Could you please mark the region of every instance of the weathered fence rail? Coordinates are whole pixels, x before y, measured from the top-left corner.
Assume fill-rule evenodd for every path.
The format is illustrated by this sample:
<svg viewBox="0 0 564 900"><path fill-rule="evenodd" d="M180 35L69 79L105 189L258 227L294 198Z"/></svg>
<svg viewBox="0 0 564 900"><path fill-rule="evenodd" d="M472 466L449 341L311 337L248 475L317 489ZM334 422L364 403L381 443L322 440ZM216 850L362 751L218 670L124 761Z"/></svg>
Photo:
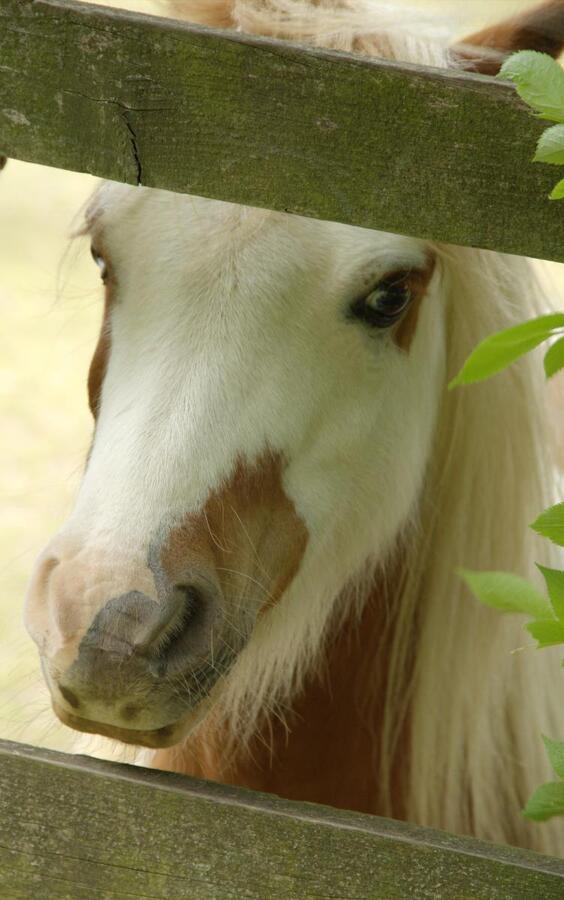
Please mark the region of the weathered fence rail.
<svg viewBox="0 0 564 900"><path fill-rule="evenodd" d="M361 58L330 51L301 48L282 42L205 29L157 18L91 6L69 0L0 0L0 154L125 181L445 241L564 261L564 217L562 207L545 199L554 180L553 168L529 163L542 124L531 116L511 87L486 78Z"/></svg>
<svg viewBox="0 0 564 900"><path fill-rule="evenodd" d="M369 816L304 804L161 772L0 742L0 898L86 899L125 897L202 900L266 900L372 900L406 900L459 900L560 900L564 894L564 861Z"/></svg>

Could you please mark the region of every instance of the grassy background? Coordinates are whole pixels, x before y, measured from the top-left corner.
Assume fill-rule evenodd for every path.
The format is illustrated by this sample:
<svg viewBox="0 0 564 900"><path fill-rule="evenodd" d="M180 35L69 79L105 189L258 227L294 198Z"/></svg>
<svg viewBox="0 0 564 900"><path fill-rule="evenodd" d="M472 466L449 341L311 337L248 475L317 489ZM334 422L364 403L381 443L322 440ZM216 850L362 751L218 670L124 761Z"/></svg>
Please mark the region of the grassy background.
<svg viewBox="0 0 564 900"><path fill-rule="evenodd" d="M35 556L65 518L76 490L91 435L91 422L86 400L86 375L101 316L101 293L98 274L90 259L87 240L69 241L69 236L80 220L80 210L96 183L92 177L11 161L0 177L0 305L3 327L0 337L0 658L0 737L66 750L76 743L74 734L56 722L42 681L36 652L22 625L22 607L26 584ZM532 4L524 0L411 0L411 4L457 18L462 32ZM155 5L147 0L98 3L155 12ZM109 742L85 740L81 747L101 755L112 755Z"/></svg>

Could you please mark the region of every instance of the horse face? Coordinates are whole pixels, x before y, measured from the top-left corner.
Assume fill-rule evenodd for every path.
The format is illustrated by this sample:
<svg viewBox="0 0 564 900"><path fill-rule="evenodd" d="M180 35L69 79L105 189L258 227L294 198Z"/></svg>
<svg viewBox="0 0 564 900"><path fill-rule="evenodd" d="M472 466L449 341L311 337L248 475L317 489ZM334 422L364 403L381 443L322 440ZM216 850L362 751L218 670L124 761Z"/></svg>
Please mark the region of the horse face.
<svg viewBox="0 0 564 900"><path fill-rule="evenodd" d="M107 284L104 323L90 373L90 402L96 416L94 439L74 512L38 561L27 601L27 627L39 647L56 714L70 726L154 747L175 743L210 707L226 674L259 639L275 608L307 609L317 595L334 596L367 561L384 562L413 510L421 485L444 378L444 335L440 268L431 249L421 241L357 228L250 209L214 201L110 184L98 193L89 214L94 253Z"/></svg>

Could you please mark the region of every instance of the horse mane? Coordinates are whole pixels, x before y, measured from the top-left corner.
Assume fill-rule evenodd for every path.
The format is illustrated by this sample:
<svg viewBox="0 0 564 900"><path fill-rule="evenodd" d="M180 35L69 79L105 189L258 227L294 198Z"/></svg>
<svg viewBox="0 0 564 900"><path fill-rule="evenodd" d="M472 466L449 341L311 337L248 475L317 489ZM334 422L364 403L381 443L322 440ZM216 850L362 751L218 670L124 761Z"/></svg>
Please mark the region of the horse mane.
<svg viewBox="0 0 564 900"><path fill-rule="evenodd" d="M435 17L419 10L406 10L402 13L394 2L363 0L159 0L171 16L195 23L217 28L230 28L241 32L371 56L377 56L432 65L444 65L449 52L446 48L447 28ZM419 26L425 26L423 32L418 32Z"/></svg>
<svg viewBox="0 0 564 900"><path fill-rule="evenodd" d="M537 358L526 358L486 384L444 393L430 464L418 506L399 541L400 577L388 566L386 603L394 613L385 648L374 646L386 655L387 679L375 686L385 709L379 759L385 814L391 814L393 798L385 790L398 749L407 732L406 817L410 821L503 842L530 845L546 852L558 852L558 822L535 827L520 818L519 810L537 785L550 778L540 733L557 736L561 709L553 686L559 673L558 661L550 651L518 650L526 641L519 616L505 617L476 603L455 571L457 567L506 570L537 580L534 560L550 563L550 551L526 527L553 498L555 480L547 450L549 443L542 372ZM354 547L332 549L327 566L297 593L290 588L287 599L258 622L255 635L217 694L216 712L239 742L250 737L266 711L282 716L309 670L322 656L323 642L352 602L360 609L373 590L376 564L360 557L355 561L357 577L344 586L341 559L354 560ZM452 64L445 29L392 3L345 0L307 3L300 0L184 0L167 4L171 13L190 21L314 45L441 67ZM480 250L440 245L435 248L443 264L448 378L454 375L472 349L485 336L551 308L529 260ZM344 547L355 537L343 530L340 535Z"/></svg>
<svg viewBox="0 0 564 900"><path fill-rule="evenodd" d="M394 748L394 718L409 714L412 767L408 819L459 832L470 832L498 842L533 843L540 849L558 852L563 840L522 820L517 812L539 784L551 777L540 738L541 732L557 735L562 715L555 686L559 661L553 653L535 651L526 639L521 617L502 615L478 604L464 587L456 567L513 571L538 583L535 560L554 564L554 555L547 543L533 536L527 526L544 507L555 501L555 477L549 455L550 437L547 424L545 388L539 358L529 358L487 383L445 393L434 447L421 504L405 582L398 596L400 615L392 647L384 741ZM549 309L530 260L455 247L442 249L449 277L447 327L447 374L452 377L476 344L485 336ZM411 685L401 685L401 674L413 652L416 662Z"/></svg>

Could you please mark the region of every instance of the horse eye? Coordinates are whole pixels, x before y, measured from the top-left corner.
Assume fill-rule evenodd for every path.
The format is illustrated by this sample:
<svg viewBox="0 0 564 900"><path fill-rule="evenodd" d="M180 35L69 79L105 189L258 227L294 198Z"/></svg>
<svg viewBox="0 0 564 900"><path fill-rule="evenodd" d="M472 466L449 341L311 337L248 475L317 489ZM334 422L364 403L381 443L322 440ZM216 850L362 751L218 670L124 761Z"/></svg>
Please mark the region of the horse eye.
<svg viewBox="0 0 564 900"><path fill-rule="evenodd" d="M383 329L391 326L398 321L409 305L412 299L412 289L410 283L411 271L397 271L387 275L379 281L370 293L354 301L350 309L352 316L365 322L372 327Z"/></svg>
<svg viewBox="0 0 564 900"><path fill-rule="evenodd" d="M91 254L94 261L100 270L100 274L102 281L106 281L108 276L108 269L106 261L99 251L98 251L93 244L91 247Z"/></svg>

